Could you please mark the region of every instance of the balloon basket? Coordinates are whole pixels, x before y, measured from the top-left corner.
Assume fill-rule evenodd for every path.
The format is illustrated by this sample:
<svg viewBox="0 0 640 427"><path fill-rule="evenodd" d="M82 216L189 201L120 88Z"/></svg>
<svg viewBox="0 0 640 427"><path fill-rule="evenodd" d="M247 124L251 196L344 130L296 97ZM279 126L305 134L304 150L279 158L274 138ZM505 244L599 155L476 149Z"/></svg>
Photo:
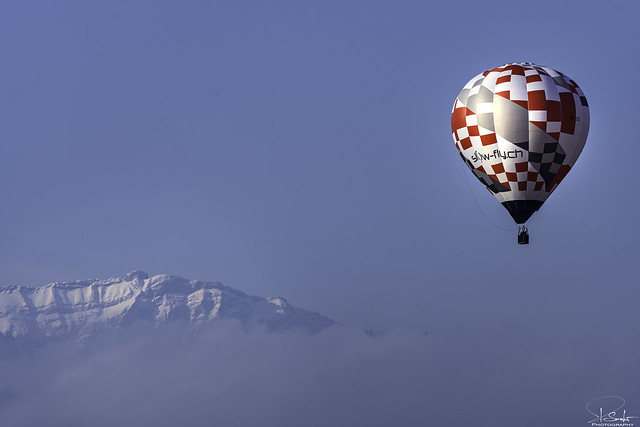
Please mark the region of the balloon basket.
<svg viewBox="0 0 640 427"><path fill-rule="evenodd" d="M525 245L529 244L529 238L528 229L524 226L520 227L518 227L518 237L517 235L518 244Z"/></svg>

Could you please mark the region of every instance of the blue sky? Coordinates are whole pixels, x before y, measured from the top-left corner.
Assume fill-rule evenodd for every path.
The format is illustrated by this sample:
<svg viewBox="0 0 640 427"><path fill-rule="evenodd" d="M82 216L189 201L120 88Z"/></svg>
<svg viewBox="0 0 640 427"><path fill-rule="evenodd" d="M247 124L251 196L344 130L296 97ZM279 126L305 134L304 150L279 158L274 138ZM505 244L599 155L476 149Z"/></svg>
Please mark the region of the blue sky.
<svg viewBox="0 0 640 427"><path fill-rule="evenodd" d="M257 295L283 295L295 304L357 326L380 328L414 328L446 333L464 328L490 329L516 325L534 334L556 331L574 336L600 330L606 335L636 332L637 315L638 197L635 99L639 52L638 4L632 1L496 2L267 2L67 2L5 2L0 13L2 142L0 146L0 282L36 285L50 282L122 275L133 269L222 282ZM583 88L591 106L591 130L584 152L567 178L531 221L531 246L519 247L514 233L497 230L484 217L468 188L467 179L483 213L502 228L514 228L509 215L462 167L450 134L450 108L461 87L477 73L511 61L530 61L565 72Z"/></svg>
<svg viewBox="0 0 640 427"><path fill-rule="evenodd" d="M266 424L299 403L296 414L324 425L325 408L371 425L388 425L390 419L421 426L428 420L443 425L495 418L494 407L505 411L504 422L571 424L588 421L585 403L599 396L625 396L627 414L640 416L638 324L639 198L636 125L637 71L640 67L640 5L632 0L614 1L461 2L321 1L217 1L5 2L0 7L0 284L42 285L50 282L121 276L134 269L221 282L257 296L284 296L295 306L318 311L350 326L391 331L388 339L370 340L349 336L296 344L284 336L265 346L251 336L222 341L229 354L208 347L176 357L159 357L180 350L165 336L136 354L139 336L131 336L130 353L62 354L21 370L7 365L1 375L23 388L27 400L6 406L25 425L47 412L31 410L44 401L64 419L75 416L74 397L92 400L82 409L90 419L102 409L102 394L111 402L144 396L142 410L164 422L168 408L206 408L223 394L222 415L253 417L267 404ZM534 62L563 72L579 83L590 103L591 129L584 152L570 173L530 222L531 245L517 246L512 218L462 165L450 133L450 109L463 84L480 72L516 60ZM145 398L163 362L172 368L182 396L153 387L151 399ZM87 374L62 395L55 380L43 385L32 378L67 378L60 364ZM256 378L263 384L282 384L266 401ZM218 372L232 384L217 395ZM191 368L195 360L217 368L211 371ZM244 371L257 374L237 383ZM175 398L186 406L163 405ZM121 387L132 377L136 387Z"/></svg>

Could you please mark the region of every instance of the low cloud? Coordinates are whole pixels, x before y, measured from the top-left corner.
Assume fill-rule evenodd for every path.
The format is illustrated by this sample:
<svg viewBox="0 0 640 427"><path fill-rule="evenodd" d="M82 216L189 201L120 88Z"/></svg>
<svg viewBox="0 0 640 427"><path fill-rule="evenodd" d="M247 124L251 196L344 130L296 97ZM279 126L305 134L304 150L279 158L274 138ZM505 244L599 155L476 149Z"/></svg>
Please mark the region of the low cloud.
<svg viewBox="0 0 640 427"><path fill-rule="evenodd" d="M3 360L0 370L0 425L5 426L342 426L490 426L579 425L589 420L584 405L597 396L614 394L626 397L628 415L640 415L640 398L637 385L640 345L635 341L577 342L503 334L460 334L453 338L415 332L391 332L372 337L345 327L333 327L313 336L299 332L271 332L257 329L247 330L234 323L219 323L195 333L185 333L184 325L178 323L158 328L139 325L101 336L81 346L63 341L22 357Z"/></svg>

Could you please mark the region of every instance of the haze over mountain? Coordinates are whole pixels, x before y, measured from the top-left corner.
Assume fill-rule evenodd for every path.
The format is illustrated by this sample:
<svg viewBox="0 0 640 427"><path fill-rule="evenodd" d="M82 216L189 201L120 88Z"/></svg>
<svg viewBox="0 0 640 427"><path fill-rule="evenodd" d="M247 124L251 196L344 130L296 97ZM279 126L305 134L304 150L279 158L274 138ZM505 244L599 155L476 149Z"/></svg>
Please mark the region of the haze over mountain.
<svg viewBox="0 0 640 427"><path fill-rule="evenodd" d="M637 364L640 348L634 334L624 339L587 339L583 336L546 336L510 322L484 329L457 322L453 333L436 329L427 336L420 330L394 330L372 336L352 327L329 327L336 323L322 315L291 306L284 298L251 296L216 282L203 282L165 275L149 276L142 272L133 272L121 278L58 283L38 287L8 286L0 288L0 381L0 426L30 427L41 426L211 426L385 426L461 425L482 427L516 425L573 425L590 419L584 405L609 389L629 400L628 414L637 416ZM613 353L615 363L605 367L602 362Z"/></svg>
<svg viewBox="0 0 640 427"><path fill-rule="evenodd" d="M205 282L167 275L152 276L140 271L134 271L123 277L104 280L97 279L64 283L54 283L39 287L11 286L0 288L0 334L4 342L16 341L43 342L48 340L65 338L84 339L102 331L139 323L148 323L159 325L169 321L183 321L190 325L199 325L222 319L240 322L244 327L259 326L269 330L298 329L314 334L336 322L322 315L294 307L281 297L261 297L249 295L218 282Z"/></svg>

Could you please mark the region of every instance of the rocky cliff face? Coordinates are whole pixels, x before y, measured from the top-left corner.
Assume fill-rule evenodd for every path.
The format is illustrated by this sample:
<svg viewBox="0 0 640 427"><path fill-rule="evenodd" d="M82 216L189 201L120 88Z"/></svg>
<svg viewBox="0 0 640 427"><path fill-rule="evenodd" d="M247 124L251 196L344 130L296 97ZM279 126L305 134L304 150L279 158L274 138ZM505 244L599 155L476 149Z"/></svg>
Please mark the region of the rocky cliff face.
<svg viewBox="0 0 640 427"><path fill-rule="evenodd" d="M157 325L167 321L180 320L193 325L220 319L234 319L247 326L259 325L269 329L300 329L311 333L315 333L335 323L323 315L294 307L281 297L263 298L249 295L216 282L202 282L169 275L158 275L151 277L141 271L134 271L121 278L57 283L39 287L10 286L0 288L0 337L4 342L19 339L42 340L67 337L81 338L90 336L102 330L121 327L138 322L151 322Z"/></svg>

